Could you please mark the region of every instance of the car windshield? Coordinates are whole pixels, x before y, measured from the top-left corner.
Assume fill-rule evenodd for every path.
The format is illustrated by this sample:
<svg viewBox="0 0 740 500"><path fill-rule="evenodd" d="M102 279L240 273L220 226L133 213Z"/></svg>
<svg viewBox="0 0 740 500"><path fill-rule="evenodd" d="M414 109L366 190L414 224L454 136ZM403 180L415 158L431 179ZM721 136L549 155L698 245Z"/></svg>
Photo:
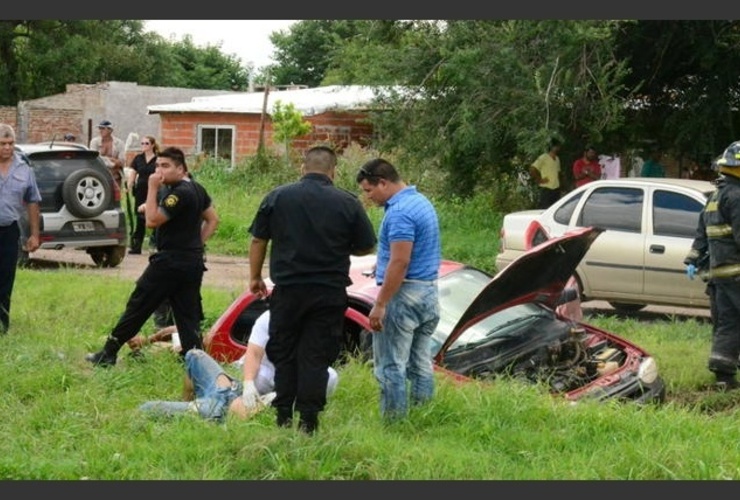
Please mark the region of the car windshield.
<svg viewBox="0 0 740 500"><path fill-rule="evenodd" d="M491 277L483 272L469 268L464 268L447 275L439 280L440 321L432 339L432 352L435 356L451 332L454 327L475 298L490 281Z"/></svg>
<svg viewBox="0 0 740 500"><path fill-rule="evenodd" d="M524 303L500 311L484 319L463 332L449 349L448 353L458 350L471 348L482 343L488 343L497 339L505 340L529 331L528 326L543 318L552 318L555 313L535 303Z"/></svg>

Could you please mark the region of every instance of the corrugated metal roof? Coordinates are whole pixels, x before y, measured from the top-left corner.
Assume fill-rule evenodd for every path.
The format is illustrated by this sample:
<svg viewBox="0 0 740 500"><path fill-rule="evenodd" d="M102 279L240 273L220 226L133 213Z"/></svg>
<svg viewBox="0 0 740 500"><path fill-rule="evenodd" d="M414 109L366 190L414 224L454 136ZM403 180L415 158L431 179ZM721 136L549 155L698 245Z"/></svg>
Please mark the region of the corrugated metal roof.
<svg viewBox="0 0 740 500"><path fill-rule="evenodd" d="M266 113L271 114L275 102L280 101L284 104L292 103L299 112L306 116L316 115L332 110L355 110L366 109L372 104L382 87L353 85L347 86L338 85L304 89L269 91ZM248 92L250 93L195 97L189 102L161 105L152 105L147 107L149 114L168 112L176 113L189 112L250 113L262 113L264 101L264 92Z"/></svg>

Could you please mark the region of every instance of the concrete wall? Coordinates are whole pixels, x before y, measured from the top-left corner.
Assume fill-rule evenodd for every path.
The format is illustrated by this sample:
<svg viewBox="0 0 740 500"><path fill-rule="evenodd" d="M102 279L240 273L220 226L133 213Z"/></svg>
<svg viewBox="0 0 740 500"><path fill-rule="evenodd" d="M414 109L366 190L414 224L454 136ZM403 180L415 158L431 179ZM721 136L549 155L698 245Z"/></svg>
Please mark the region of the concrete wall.
<svg viewBox="0 0 740 500"><path fill-rule="evenodd" d="M223 95L237 92L166 87L141 86L133 82L119 82L113 81L94 84L67 84L65 93L19 102L16 111L16 118L12 120L16 128L19 142L32 142L49 141L55 137L58 141L67 133L75 134L79 143L88 144L90 139L97 134L97 125L104 119L110 120L114 125L114 134L125 141L132 135L131 144L135 155L139 147L138 137L149 134L159 138L160 120L159 115L147 113L147 105L168 104L188 101L197 96ZM7 112L3 107L0 111L0 117Z"/></svg>
<svg viewBox="0 0 740 500"><path fill-rule="evenodd" d="M11 106L0 106L0 123L5 123L10 125L17 130L16 112L16 108Z"/></svg>

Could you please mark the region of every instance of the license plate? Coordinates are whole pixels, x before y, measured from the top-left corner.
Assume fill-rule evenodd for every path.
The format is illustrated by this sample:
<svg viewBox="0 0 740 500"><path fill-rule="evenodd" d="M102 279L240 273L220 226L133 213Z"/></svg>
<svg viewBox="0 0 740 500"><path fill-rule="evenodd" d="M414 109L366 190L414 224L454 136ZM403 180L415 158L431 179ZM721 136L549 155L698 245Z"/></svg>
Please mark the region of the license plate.
<svg viewBox="0 0 740 500"><path fill-rule="evenodd" d="M75 232L90 232L95 230L94 223L89 221L85 221L81 222L72 222L72 227Z"/></svg>

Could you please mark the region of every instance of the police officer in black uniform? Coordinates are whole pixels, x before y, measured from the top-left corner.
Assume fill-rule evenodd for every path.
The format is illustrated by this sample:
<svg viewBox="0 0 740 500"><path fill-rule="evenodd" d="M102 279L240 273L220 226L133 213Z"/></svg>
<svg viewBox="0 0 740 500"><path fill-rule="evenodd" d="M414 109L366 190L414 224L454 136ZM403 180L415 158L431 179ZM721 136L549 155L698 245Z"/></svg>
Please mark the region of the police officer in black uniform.
<svg viewBox="0 0 740 500"><path fill-rule="evenodd" d="M179 148L169 147L160 152L155 173L149 177L145 213L147 227L157 229L157 252L149 256L149 264L137 281L136 286L129 298L125 310L110 334L102 350L87 355L86 360L97 366L110 366L115 365L119 348L136 335L146 321L165 299L169 300L182 345L181 356L193 348L202 348L200 325L202 314L200 290L204 271L204 244L218 226L218 217L206 190L189 176L184 154ZM161 186L165 186L163 195L158 203L158 192Z"/></svg>
<svg viewBox="0 0 740 500"><path fill-rule="evenodd" d="M275 366L275 388L277 395L272 405L277 411L277 425L283 427L292 426L294 409L300 413L299 429L309 434L316 433L319 415L326 403L327 369L338 357L345 313L348 303L346 287L352 282L349 277L350 255L364 255L372 252L376 243L375 232L367 213L357 196L334 186L333 181L337 159L333 150L324 146L316 146L306 151L300 181L279 186L265 196L255 216L249 230L252 235L249 254L250 272L250 290L259 296L268 294L261 270L270 240L270 278L275 283L270 300L271 316L266 354Z"/></svg>
<svg viewBox="0 0 740 500"><path fill-rule="evenodd" d="M718 388L725 390L740 388L736 376L740 346L740 141L731 144L717 163L722 175L717 182L718 188L710 197L700 217L697 233L691 249L684 262L687 266L687 275L692 279L697 270L708 282L713 327L712 344L707 368L714 373ZM702 261L707 253L709 257L708 271L704 271Z"/></svg>

